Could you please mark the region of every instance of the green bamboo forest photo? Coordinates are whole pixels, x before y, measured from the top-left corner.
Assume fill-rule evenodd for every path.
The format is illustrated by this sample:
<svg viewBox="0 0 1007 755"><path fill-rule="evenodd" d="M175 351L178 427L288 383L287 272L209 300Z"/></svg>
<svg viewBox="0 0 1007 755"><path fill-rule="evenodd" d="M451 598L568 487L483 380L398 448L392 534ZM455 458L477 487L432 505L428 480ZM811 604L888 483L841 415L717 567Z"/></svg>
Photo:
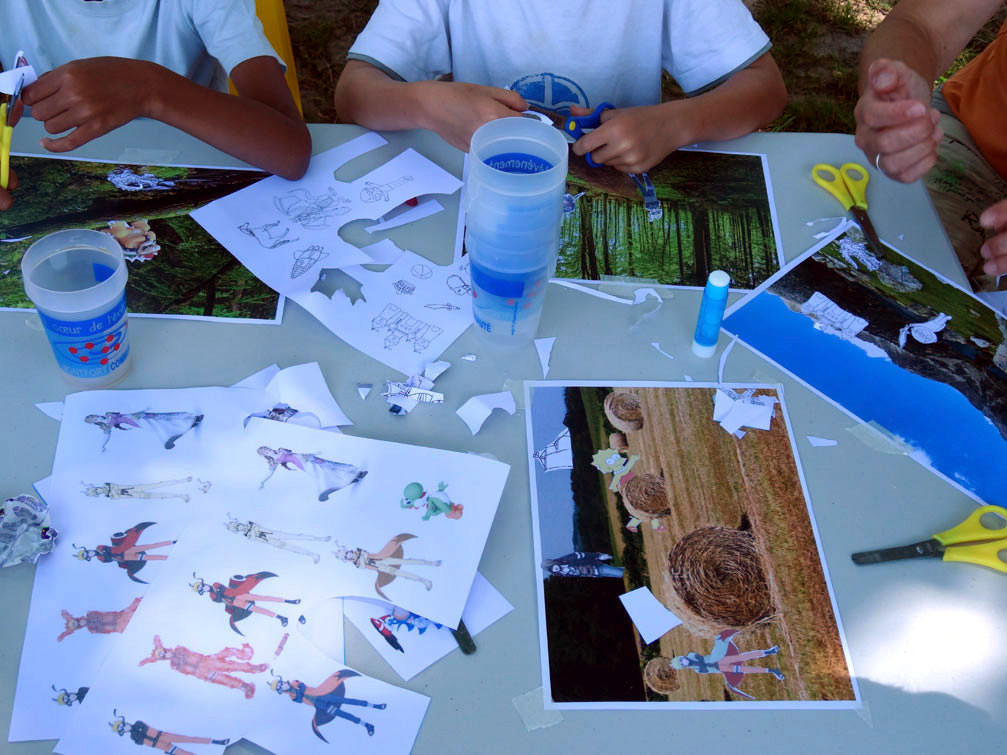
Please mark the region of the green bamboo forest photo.
<svg viewBox="0 0 1007 755"><path fill-rule="evenodd" d="M634 178L607 168L592 168L571 154L566 216L562 228L556 277L598 281L607 276L642 278L673 285L704 286L708 273L718 268L730 274L733 288L753 289L781 268L770 206L768 186L761 156L678 150L649 172L663 215L652 222Z"/></svg>
<svg viewBox="0 0 1007 755"><path fill-rule="evenodd" d="M3 214L0 236L0 308L32 308L32 303L24 294L19 261L28 247L42 236L62 229L83 228L105 231L118 240L126 258L129 272L126 294L129 311L141 314L272 320L278 317L279 295L260 281L189 216L190 211L265 178L261 171L116 164L22 156L12 158L12 165L22 187L31 187L31 191L19 192L12 208Z"/></svg>

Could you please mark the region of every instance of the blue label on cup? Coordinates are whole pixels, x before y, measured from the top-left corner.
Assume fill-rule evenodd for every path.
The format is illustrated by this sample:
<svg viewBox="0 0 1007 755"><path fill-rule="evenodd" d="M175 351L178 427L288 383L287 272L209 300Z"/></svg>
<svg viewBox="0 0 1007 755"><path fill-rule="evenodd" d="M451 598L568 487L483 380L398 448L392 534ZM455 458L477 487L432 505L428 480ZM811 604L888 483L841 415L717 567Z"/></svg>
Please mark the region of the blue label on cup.
<svg viewBox="0 0 1007 755"><path fill-rule="evenodd" d="M542 158L525 153L512 152L503 153L484 159L484 163L488 166L503 172L519 174L533 174L546 171L554 167L552 163Z"/></svg>
<svg viewBox="0 0 1007 755"><path fill-rule="evenodd" d="M536 322L544 300L544 293L547 282L547 267L523 273L508 273L484 268L473 261L470 266L473 288L473 314L476 324L488 333L516 335L522 322L534 317Z"/></svg>
<svg viewBox="0 0 1007 755"><path fill-rule="evenodd" d="M129 353L125 293L106 313L94 318L74 321L57 319L39 311L39 316L51 345L59 367L71 376L80 379L95 379L105 377L120 367L125 361Z"/></svg>

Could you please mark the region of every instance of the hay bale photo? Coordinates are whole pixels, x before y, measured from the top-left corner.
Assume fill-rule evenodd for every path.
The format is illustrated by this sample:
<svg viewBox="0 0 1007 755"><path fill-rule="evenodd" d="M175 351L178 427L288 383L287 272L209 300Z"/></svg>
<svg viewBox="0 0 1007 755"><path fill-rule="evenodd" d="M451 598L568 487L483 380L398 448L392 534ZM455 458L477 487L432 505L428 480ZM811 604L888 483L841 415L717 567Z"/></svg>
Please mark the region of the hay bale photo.
<svg viewBox="0 0 1007 755"><path fill-rule="evenodd" d="M773 603L762 557L751 533L722 527L705 527L691 531L677 542L667 557L671 589L666 606L681 619L694 634L714 635L726 629L743 629L772 619L777 610Z"/></svg>
<svg viewBox="0 0 1007 755"><path fill-rule="evenodd" d="M656 693L666 695L677 691L680 687L677 670L671 667L669 657L657 656L649 661L644 668L644 680L648 687Z"/></svg>
<svg viewBox="0 0 1007 755"><path fill-rule="evenodd" d="M622 499L626 509L633 516L645 521L667 517L671 512L670 505L665 486L663 476L647 473L640 473L625 481L621 488Z"/></svg>
<svg viewBox="0 0 1007 755"><path fill-rule="evenodd" d="M623 392L613 392L606 396L603 403L603 410L609 422L617 429L625 433L637 431L643 428L644 419L639 398L634 394Z"/></svg>
<svg viewBox="0 0 1007 755"><path fill-rule="evenodd" d="M610 434L609 435L609 447L616 451L628 451L629 447L626 437L622 432L615 432Z"/></svg>

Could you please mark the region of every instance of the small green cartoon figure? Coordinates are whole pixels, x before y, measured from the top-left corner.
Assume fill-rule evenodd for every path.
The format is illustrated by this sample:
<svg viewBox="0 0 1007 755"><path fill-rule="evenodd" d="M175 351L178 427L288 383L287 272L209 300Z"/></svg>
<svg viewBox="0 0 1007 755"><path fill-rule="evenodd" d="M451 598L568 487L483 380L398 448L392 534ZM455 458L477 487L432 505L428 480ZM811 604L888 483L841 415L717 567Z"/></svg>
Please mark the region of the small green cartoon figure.
<svg viewBox="0 0 1007 755"><path fill-rule="evenodd" d="M619 451L612 448L599 450L592 458L592 465L604 474L613 473L613 479L609 486L609 490L617 492L623 483L632 477L631 471L633 467L641 458L637 455L632 455L627 459L621 455Z"/></svg>
<svg viewBox="0 0 1007 755"><path fill-rule="evenodd" d="M460 519L463 514L463 506L452 501L449 495L445 491L448 484L440 482L435 493L427 493L419 482L412 482L405 486L400 504L401 508L412 509L426 509L422 518L425 522L433 516L443 514L450 519Z"/></svg>

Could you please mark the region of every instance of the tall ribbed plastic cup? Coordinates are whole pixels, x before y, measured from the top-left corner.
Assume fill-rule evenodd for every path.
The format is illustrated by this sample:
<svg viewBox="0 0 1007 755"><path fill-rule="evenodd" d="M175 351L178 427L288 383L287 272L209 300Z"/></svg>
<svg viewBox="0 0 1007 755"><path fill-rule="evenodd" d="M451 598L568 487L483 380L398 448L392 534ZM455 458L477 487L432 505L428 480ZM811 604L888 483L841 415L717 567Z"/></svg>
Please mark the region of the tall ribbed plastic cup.
<svg viewBox="0 0 1007 755"><path fill-rule="evenodd" d="M485 345L503 350L524 346L534 338L542 311L548 280L554 274L559 243L568 165L568 144L559 130L536 119L517 117L489 121L473 133L465 194L466 238L473 290L472 314Z"/></svg>
<svg viewBox="0 0 1007 755"><path fill-rule="evenodd" d="M21 266L25 291L36 307L62 375L76 387L84 389L104 387L121 379L128 371L130 361L124 288L128 275L121 247L111 236L97 231L81 229L60 231L46 236L31 245L22 259Z"/></svg>

